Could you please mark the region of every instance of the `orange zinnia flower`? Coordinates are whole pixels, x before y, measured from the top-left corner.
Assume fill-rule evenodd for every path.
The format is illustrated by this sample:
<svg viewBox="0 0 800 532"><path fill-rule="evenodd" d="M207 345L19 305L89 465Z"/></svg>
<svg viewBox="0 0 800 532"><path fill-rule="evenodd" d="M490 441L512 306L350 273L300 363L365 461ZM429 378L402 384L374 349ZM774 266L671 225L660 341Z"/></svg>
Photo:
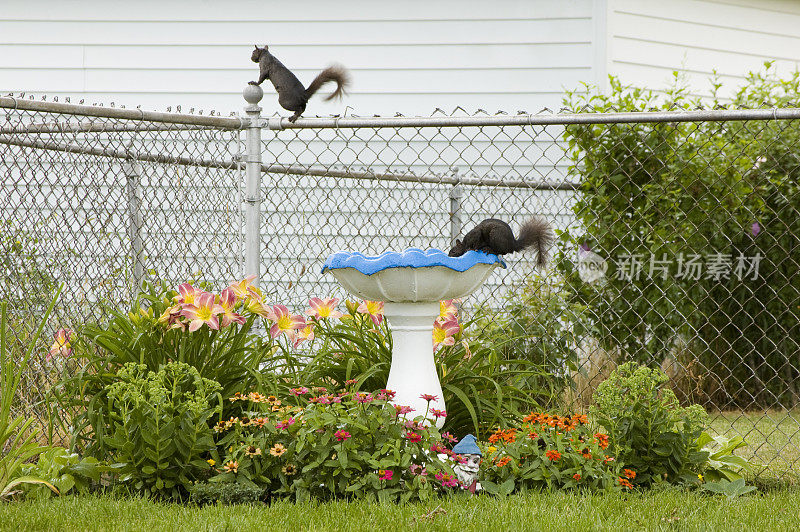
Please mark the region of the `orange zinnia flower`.
<svg viewBox="0 0 800 532"><path fill-rule="evenodd" d="M624 488L631 489L633 488L632 484L627 479L620 477L619 477L617 481L618 484Z"/></svg>
<svg viewBox="0 0 800 532"><path fill-rule="evenodd" d="M629 469L625 468L627 469L623 469L623 473L626 478L631 479L635 479L637 473L633 470Z"/></svg>
<svg viewBox="0 0 800 532"><path fill-rule="evenodd" d="M508 464L511 460L511 458L509 457L504 457L497 461L496 467L502 467Z"/></svg>
<svg viewBox="0 0 800 532"><path fill-rule="evenodd" d="M550 450L545 453L547 458L552 461L556 461L560 459L561 457L561 453L557 451L553 450Z"/></svg>
<svg viewBox="0 0 800 532"><path fill-rule="evenodd" d="M594 436L598 443L601 449L605 449L608 447L609 443L609 439L608 435L600 433L596 433Z"/></svg>

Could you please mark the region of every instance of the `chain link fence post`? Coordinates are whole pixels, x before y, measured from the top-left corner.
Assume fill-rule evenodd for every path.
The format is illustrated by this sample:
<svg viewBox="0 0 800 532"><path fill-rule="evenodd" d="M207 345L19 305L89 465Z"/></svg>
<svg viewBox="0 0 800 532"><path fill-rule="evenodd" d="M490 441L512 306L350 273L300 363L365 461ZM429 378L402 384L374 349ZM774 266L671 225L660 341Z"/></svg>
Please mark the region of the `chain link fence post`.
<svg viewBox="0 0 800 532"><path fill-rule="evenodd" d="M125 160L123 164L123 172L126 178L126 186L129 227L128 227L131 249L132 273L132 295L134 298L140 289L144 274L144 261L143 244L141 232L142 226L140 181L141 177L141 165L138 161Z"/></svg>
<svg viewBox="0 0 800 532"><path fill-rule="evenodd" d="M456 181L449 193L450 203L450 247L454 246L456 241L460 234L462 229L462 219L461 221L462 206L463 190L459 183L460 179L459 170L457 166L452 169L452 176Z"/></svg>
<svg viewBox="0 0 800 532"><path fill-rule="evenodd" d="M248 85L242 93L248 104L244 109L249 121L246 131L246 144L245 163L246 167L245 214L245 269L243 277L255 275L252 285L259 286L261 277L260 244L260 212L261 204L260 185L262 160L261 145L261 107L257 104L263 96L263 91L258 85Z"/></svg>

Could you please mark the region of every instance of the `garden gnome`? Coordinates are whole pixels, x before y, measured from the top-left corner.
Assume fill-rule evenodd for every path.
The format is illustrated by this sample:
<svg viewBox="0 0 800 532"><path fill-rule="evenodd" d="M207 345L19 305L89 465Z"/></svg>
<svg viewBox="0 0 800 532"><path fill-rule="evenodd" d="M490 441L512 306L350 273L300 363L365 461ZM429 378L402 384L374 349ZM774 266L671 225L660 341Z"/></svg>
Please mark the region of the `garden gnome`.
<svg viewBox="0 0 800 532"><path fill-rule="evenodd" d="M476 491L481 489L480 483L477 480L482 453L476 443L476 437L469 433L452 448L452 452L466 458L466 463L457 463L453 468L455 474L457 478L467 490L474 494Z"/></svg>

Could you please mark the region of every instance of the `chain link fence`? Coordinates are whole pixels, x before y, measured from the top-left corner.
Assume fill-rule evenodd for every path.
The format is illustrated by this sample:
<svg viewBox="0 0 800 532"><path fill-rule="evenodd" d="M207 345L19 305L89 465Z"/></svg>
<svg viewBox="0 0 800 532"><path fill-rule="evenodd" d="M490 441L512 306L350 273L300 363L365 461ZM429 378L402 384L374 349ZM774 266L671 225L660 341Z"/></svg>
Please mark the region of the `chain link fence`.
<svg viewBox="0 0 800 532"><path fill-rule="evenodd" d="M544 407L585 409L596 386L619 362L631 359L664 369L682 401L701 403L712 415L712 430L755 442L748 450L765 471L789 478L800 457L800 324L800 201L799 112L789 109L561 115L437 114L431 117L301 119L293 125L276 117L264 120L254 110L242 117L180 115L26 100L0 97L0 299L7 299L17 346L25 344L58 283L66 285L48 332L104 320L99 301L128 305L143 278L159 278L175 285L188 279L205 280L220 289L249 272L248 253L255 253L263 291L273 300L300 311L312 296L347 297L331 277L319 273L326 256L343 248L370 254L410 247L448 249L454 239L488 216L507 220L515 230L533 213L547 218L560 236L546 271L534 270L534 256L515 255L463 304L466 313L484 304L531 336L521 352L535 358L562 383ZM43 397L58 372L46 358L46 338L23 387L18 410L46 416ZM248 191L247 166L257 169L259 192ZM257 131L258 153L247 153L247 132ZM248 225L248 209L258 227L255 243Z"/></svg>

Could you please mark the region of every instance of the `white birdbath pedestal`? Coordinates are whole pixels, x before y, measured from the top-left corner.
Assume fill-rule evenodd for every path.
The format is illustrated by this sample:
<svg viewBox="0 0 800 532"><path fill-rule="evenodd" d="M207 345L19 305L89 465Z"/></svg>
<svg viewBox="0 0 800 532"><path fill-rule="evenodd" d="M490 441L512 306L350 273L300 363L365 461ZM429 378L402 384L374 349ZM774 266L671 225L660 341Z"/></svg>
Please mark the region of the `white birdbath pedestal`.
<svg viewBox="0 0 800 532"><path fill-rule="evenodd" d="M366 256L357 252L337 252L328 258L322 271L330 271L342 286L354 296L367 300L384 302L384 314L390 325L393 345L391 366L386 387L396 392L394 404L407 405L414 409L412 416L424 415L429 408L446 410L443 395L434 360L432 335L434 323L440 312L439 301L465 297L475 291L498 265L505 268L505 263L497 256L471 250L460 257L451 257L437 249L425 250L410 248L401 252L387 252L379 256ZM437 399L429 403L419 396L423 394L435 395ZM438 429L442 427L445 418L437 418L436 423Z"/></svg>

